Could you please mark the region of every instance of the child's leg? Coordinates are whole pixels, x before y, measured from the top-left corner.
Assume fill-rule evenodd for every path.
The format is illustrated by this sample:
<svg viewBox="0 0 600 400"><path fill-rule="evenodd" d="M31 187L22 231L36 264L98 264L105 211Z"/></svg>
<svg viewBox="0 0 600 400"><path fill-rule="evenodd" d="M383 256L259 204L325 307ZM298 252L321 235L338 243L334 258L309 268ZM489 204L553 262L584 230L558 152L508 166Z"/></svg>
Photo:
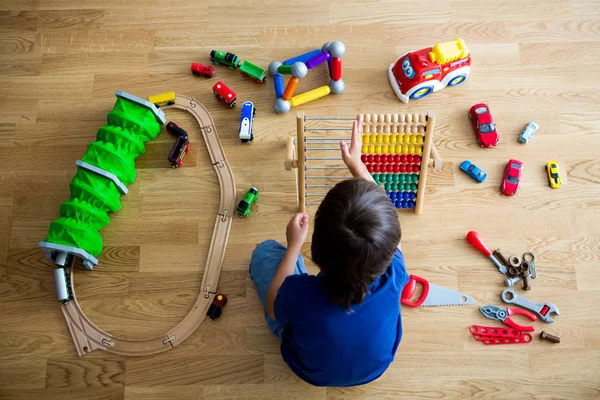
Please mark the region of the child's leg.
<svg viewBox="0 0 600 400"><path fill-rule="evenodd" d="M265 308L265 316L269 330L280 340L284 326L279 323L268 316L266 309L266 300L269 288L272 280L275 275L284 254L286 247L274 240L269 240L263 242L257 246L253 252L250 264L250 276L255 284L261 302ZM304 263L303 257L299 254L296 264L295 274L307 274Z"/></svg>

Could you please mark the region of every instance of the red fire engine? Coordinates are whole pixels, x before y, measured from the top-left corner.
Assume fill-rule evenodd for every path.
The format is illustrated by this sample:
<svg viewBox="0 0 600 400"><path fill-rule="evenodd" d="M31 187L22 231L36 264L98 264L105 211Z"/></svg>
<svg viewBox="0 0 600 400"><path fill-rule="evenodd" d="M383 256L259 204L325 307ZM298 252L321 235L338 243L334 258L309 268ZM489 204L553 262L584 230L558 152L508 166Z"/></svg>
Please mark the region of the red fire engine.
<svg viewBox="0 0 600 400"><path fill-rule="evenodd" d="M420 99L447 86L455 86L465 81L470 73L471 57L466 45L462 39L459 38L450 42L439 43L434 46L402 55L388 68L388 75L392 88L401 101L406 103L411 99Z"/></svg>

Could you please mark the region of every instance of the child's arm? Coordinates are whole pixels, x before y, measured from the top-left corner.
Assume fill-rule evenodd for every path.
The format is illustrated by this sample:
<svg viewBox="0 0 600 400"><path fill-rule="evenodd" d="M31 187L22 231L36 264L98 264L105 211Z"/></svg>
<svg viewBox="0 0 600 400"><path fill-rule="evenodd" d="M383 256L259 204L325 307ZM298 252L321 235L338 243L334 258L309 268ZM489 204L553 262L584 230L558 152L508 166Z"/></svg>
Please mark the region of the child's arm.
<svg viewBox="0 0 600 400"><path fill-rule="evenodd" d="M297 259L302 245L306 239L308 228L308 215L304 213L297 213L290 221L287 226L286 234L288 245L277 271L270 285L266 302L266 308L269 315L272 319L275 319L274 310L274 303L279 289L288 275L294 275Z"/></svg>
<svg viewBox="0 0 600 400"><path fill-rule="evenodd" d="M347 145L344 141L340 141L340 145L343 161L347 166L353 177L363 179L368 181L375 182L371 175L364 164L361 160L361 143L359 133L359 129L362 125L362 119L359 119L353 122L351 144L349 149Z"/></svg>

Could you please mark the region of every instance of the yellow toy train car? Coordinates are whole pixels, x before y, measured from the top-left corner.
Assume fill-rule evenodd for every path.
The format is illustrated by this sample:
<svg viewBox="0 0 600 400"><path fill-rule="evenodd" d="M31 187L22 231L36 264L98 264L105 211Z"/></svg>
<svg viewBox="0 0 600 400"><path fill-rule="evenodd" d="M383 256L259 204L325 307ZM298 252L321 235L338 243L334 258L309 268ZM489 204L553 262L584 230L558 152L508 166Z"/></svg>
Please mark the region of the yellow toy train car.
<svg viewBox="0 0 600 400"><path fill-rule="evenodd" d="M152 103L157 107L159 107L169 105L174 105L176 102L176 97L175 92L168 92L148 97L148 101Z"/></svg>

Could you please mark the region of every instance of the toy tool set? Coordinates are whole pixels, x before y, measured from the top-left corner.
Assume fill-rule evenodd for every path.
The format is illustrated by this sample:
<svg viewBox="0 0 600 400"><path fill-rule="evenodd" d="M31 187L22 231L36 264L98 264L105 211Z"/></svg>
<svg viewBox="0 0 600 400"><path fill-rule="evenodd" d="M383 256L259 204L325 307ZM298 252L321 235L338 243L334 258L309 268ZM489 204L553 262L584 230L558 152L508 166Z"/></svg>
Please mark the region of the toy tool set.
<svg viewBox="0 0 600 400"><path fill-rule="evenodd" d="M536 303L519 295L512 289L505 289L500 296L504 303L516 305L524 309L512 308L489 305L480 308L481 313L488 318L498 320L513 328L514 332L508 332L503 335L491 334L489 330L484 334L480 328L490 328L473 325L470 330L475 340L482 341L486 344L508 344L527 343L531 342L531 336L526 336L523 332L534 332L534 326L522 326L512 320L511 315L522 315L533 321L540 320L547 323L553 323L552 315L559 315L559 309L552 303ZM537 277L537 273L535 261L537 257L531 252L525 252L521 257L514 255L506 258L500 249L496 249L493 253L487 247L478 233L474 231L469 231L466 236L467 241L492 261L492 262L505 277L504 282L507 287L515 287L519 282L523 282L523 290L528 291L532 290L531 281ZM550 335L550 340L544 332L542 339L552 341L556 343L561 342L559 337Z"/></svg>

